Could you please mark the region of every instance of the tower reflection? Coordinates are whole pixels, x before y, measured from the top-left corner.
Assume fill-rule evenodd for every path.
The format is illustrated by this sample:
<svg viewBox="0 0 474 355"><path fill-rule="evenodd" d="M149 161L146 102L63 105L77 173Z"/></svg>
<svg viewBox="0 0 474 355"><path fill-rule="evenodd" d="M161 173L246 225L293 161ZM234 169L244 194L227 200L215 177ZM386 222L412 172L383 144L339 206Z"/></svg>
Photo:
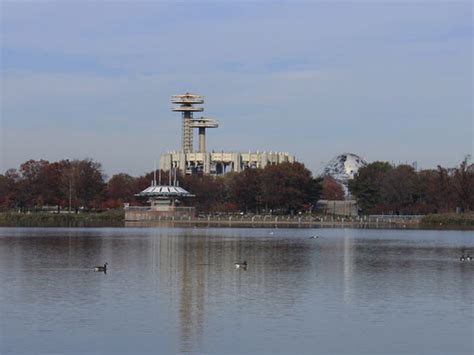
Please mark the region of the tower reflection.
<svg viewBox="0 0 474 355"><path fill-rule="evenodd" d="M311 254L315 251L295 240L265 240L242 236L236 232L236 236L229 236L227 230L225 236L208 234L194 230L171 231L167 234L156 229L151 239L152 246L151 251L158 287L168 292L173 311L177 316L177 329L180 339L180 352L191 352L201 348L203 338L209 338L204 334L210 325L206 323L206 318L213 318L226 314L235 314L246 310L257 314L263 311L273 311L277 313L288 313L290 309L296 306L301 295L309 286L309 277L311 277ZM235 262L247 259L248 269L235 268Z"/></svg>

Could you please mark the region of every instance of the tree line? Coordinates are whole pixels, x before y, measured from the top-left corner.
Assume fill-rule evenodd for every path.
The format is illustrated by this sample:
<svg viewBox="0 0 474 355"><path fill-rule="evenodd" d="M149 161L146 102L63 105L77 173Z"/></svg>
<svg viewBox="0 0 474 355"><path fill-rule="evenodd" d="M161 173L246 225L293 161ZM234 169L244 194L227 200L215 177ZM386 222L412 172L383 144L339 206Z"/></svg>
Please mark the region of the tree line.
<svg viewBox="0 0 474 355"><path fill-rule="evenodd" d="M154 174L153 170L137 178L125 173L116 174L107 180L100 163L90 159L82 160L64 160L53 162L42 160L29 160L20 165L19 169L10 169L0 176L0 209L23 211L42 210L47 206L58 211L69 210L77 212L81 210L102 210L122 207L124 203L143 204L147 202L134 195L150 186ZM270 165L263 169L247 169L239 173L232 173L219 177L177 174L180 185L195 195L191 203L197 207L198 211L207 212L254 212L269 211L287 213L311 209L320 197L322 187L320 178L314 178L309 170L302 163L285 163L277 165ZM161 171L162 182L168 182L169 178L168 172Z"/></svg>
<svg viewBox="0 0 474 355"><path fill-rule="evenodd" d="M457 167L448 169L440 166L435 169L416 171L412 166L403 164L396 166L383 162L378 161L360 168L354 179L349 181L349 191L356 199L360 208L364 214L421 214L455 212L465 212L474 210L474 165L469 165L469 155Z"/></svg>
<svg viewBox="0 0 474 355"><path fill-rule="evenodd" d="M154 174L153 170L137 178L125 173L118 173L107 179L100 163L91 159L50 161L42 160L28 160L17 169L10 169L0 176L0 210L30 211L43 209L47 206L58 211L104 210L123 207L124 203L142 205L147 203L134 195L150 186ZM202 175L178 175L179 184L196 196L189 202L200 212L293 213L305 211L313 211L319 199L332 200L341 200L345 199L343 187L330 176L316 177L301 163L284 163L256 169L247 169L238 173L231 173L218 177ZM439 166L435 169L417 171L409 165L393 165L386 162L374 162L360 169L348 186L352 197L356 199L363 214L422 214L474 210L474 170L467 157L459 166L450 169ZM169 182L168 172L161 172L163 182Z"/></svg>

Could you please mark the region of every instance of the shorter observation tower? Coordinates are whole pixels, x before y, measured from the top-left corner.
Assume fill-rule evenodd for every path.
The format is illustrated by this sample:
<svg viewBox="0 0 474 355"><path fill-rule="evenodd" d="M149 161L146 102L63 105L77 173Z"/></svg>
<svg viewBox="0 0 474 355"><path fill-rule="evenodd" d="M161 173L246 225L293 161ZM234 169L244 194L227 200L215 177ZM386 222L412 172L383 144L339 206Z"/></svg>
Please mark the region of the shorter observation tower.
<svg viewBox="0 0 474 355"><path fill-rule="evenodd" d="M201 118L194 118L192 119L192 123L190 125L191 128L198 128L199 130L199 152L203 154L206 150L205 149L205 129L208 128L217 128L219 123L215 120L211 118L199 117Z"/></svg>
<svg viewBox="0 0 474 355"><path fill-rule="evenodd" d="M193 118L193 112L202 112L205 108L196 105L200 105L204 103L203 96L189 93L173 95L171 99L171 103L179 105L172 108L172 111L182 113L182 151L185 153L189 153L193 152L193 135L192 128L199 128L199 152L205 153L205 128L214 128L218 127L218 122L211 118L199 117L201 118Z"/></svg>

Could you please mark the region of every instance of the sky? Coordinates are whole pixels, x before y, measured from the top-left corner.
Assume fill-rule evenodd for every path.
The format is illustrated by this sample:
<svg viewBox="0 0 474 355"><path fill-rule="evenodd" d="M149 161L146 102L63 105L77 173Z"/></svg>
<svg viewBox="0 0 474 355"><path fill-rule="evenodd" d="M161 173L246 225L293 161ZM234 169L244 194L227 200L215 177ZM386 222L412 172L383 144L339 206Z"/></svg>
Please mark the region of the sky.
<svg viewBox="0 0 474 355"><path fill-rule="evenodd" d="M204 95L204 115L219 120L220 128L207 130L207 149L218 151L288 151L316 174L337 154L353 152L369 161L384 160L395 164L417 162L419 168L452 167L473 151L473 6L471 1L410 1L406 0L378 1L44 1L0 0L1 91L0 96L0 174L30 159L58 160L90 158L101 162L108 177L122 171L136 176L152 170L161 153L181 148L181 116L171 111L170 95L188 92Z"/></svg>

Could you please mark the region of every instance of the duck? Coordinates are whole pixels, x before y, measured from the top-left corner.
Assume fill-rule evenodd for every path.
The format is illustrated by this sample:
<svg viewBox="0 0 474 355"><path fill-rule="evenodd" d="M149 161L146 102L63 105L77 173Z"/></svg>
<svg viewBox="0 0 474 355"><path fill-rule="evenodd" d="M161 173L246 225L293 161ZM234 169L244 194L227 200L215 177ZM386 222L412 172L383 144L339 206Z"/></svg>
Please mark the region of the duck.
<svg viewBox="0 0 474 355"><path fill-rule="evenodd" d="M107 271L107 267L108 263L107 262L102 266L95 266L94 269L95 271L100 272L105 272Z"/></svg>
<svg viewBox="0 0 474 355"><path fill-rule="evenodd" d="M316 235L312 236L308 239L317 239L320 237L318 236L314 236Z"/></svg>
<svg viewBox="0 0 474 355"><path fill-rule="evenodd" d="M460 258L460 261L465 261L466 260L464 255L463 254Z"/></svg>
<svg viewBox="0 0 474 355"><path fill-rule="evenodd" d="M245 261L242 263L236 263L234 264L237 269L241 268L245 270L247 267L247 262Z"/></svg>
<svg viewBox="0 0 474 355"><path fill-rule="evenodd" d="M467 255L466 258L467 261L472 261L472 257L469 255Z"/></svg>

